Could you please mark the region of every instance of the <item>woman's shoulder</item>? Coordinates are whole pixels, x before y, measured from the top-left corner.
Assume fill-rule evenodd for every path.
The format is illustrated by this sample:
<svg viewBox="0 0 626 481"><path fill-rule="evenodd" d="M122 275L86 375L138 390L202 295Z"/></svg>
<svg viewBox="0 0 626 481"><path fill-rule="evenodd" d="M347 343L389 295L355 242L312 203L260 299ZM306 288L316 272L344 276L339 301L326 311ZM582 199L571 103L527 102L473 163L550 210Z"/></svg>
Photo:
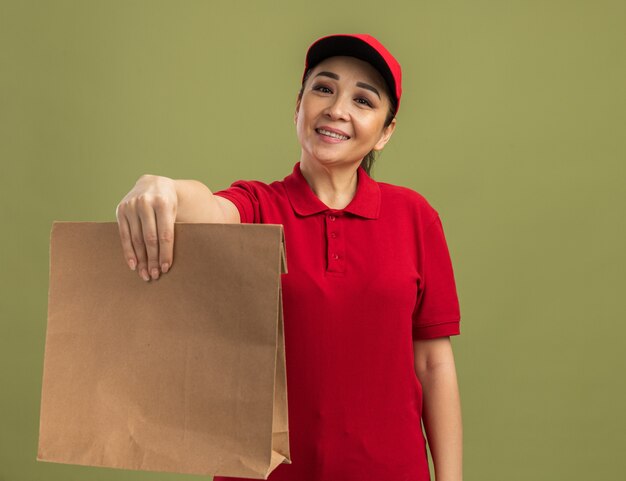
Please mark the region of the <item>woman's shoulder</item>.
<svg viewBox="0 0 626 481"><path fill-rule="evenodd" d="M381 188L381 192L385 191L384 192L388 195L392 195L396 196L405 197L409 200L416 202L428 203L428 202L424 195L417 191L409 187L404 186L390 183L386 182L377 182Z"/></svg>
<svg viewBox="0 0 626 481"><path fill-rule="evenodd" d="M411 210L420 214L427 219L434 219L438 214L437 210L433 207L429 200L420 192L409 187L383 182L377 182L380 188L382 201L392 204L396 207L403 206Z"/></svg>

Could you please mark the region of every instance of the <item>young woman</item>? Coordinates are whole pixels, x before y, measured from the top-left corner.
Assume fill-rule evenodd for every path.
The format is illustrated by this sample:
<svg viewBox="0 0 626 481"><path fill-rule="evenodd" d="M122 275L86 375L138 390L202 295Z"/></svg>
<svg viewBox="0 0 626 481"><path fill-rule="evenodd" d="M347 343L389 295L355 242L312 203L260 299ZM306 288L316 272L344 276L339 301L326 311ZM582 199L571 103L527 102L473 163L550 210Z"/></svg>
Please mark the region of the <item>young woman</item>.
<svg viewBox="0 0 626 481"><path fill-rule="evenodd" d="M257 181L236 181L227 189L213 193L201 182L143 175L116 208L122 245L129 265L147 281L167 272L173 263L174 222L257 223L283 224L290 272L282 277L290 435L291 465L283 464L270 474L269 481L425 481L430 479L422 420L433 459L437 481L462 481L462 421L455 365L449 336L459 334L460 314L452 266L439 214L421 194L407 188L374 181L369 174L374 152L381 150L393 135L401 94L401 69L397 61L376 39L368 35L333 35L316 40L307 51L302 87L297 98L294 119L302 153L291 174L270 184ZM217 476L216 481L236 479Z"/></svg>

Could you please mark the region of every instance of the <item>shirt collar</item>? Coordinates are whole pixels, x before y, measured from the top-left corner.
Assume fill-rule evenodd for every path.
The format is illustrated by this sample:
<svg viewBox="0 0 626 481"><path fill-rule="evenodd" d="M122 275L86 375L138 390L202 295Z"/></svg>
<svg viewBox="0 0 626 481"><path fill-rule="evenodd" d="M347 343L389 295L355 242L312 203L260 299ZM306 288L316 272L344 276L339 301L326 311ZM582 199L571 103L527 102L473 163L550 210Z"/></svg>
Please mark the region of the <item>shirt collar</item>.
<svg viewBox="0 0 626 481"><path fill-rule="evenodd" d="M325 204L316 196L303 175L300 169L300 162L297 162L293 168L293 172L284 179L284 184L288 197L295 212L300 215L306 216L330 210L336 210L329 207ZM377 219L379 215L381 198L380 189L378 183L369 176L360 165L358 171L356 194L348 206L341 210L355 215L370 219Z"/></svg>

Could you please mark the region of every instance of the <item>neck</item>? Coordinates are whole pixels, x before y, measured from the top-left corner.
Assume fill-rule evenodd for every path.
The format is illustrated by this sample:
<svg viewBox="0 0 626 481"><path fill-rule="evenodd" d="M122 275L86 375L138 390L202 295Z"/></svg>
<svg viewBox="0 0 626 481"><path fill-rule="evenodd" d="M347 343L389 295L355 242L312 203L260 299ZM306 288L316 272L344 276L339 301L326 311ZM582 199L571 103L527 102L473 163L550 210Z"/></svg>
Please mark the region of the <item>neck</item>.
<svg viewBox="0 0 626 481"><path fill-rule="evenodd" d="M339 210L345 208L352 200L356 194L358 175L357 171L360 163L350 165L332 166L323 165L301 159L300 164L300 169L307 182L315 194L324 204L330 208Z"/></svg>

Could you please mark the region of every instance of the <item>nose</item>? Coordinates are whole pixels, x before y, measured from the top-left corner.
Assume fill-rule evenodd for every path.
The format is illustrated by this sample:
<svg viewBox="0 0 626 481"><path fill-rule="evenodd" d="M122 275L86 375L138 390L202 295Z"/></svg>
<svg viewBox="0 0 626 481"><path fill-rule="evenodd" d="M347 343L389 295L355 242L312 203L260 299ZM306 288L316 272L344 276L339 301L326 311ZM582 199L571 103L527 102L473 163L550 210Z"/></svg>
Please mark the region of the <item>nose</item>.
<svg viewBox="0 0 626 481"><path fill-rule="evenodd" d="M326 115L330 118L334 120L340 119L345 120L349 120L349 101L351 100L344 95L335 95L332 99L326 110Z"/></svg>

